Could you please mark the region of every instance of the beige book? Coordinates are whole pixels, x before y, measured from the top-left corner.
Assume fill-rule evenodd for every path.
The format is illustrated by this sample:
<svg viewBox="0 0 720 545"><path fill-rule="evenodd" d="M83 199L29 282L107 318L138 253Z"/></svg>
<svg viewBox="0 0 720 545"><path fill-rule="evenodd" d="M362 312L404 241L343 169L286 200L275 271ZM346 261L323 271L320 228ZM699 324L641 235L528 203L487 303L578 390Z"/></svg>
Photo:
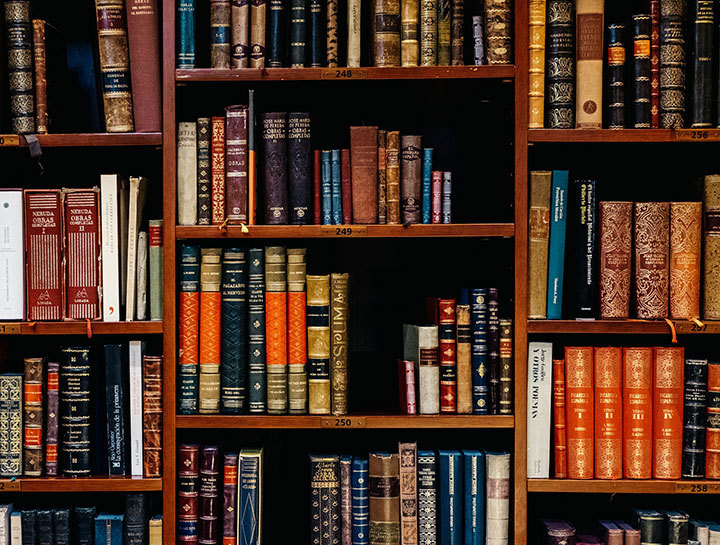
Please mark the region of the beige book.
<svg viewBox="0 0 720 545"><path fill-rule="evenodd" d="M549 231L551 181L552 171L531 171L530 176L530 200L528 236L528 319L546 319Z"/></svg>
<svg viewBox="0 0 720 545"><path fill-rule="evenodd" d="M604 11L604 0L578 0L576 12L577 51L576 78L576 128L602 128L603 45L604 27L603 17Z"/></svg>

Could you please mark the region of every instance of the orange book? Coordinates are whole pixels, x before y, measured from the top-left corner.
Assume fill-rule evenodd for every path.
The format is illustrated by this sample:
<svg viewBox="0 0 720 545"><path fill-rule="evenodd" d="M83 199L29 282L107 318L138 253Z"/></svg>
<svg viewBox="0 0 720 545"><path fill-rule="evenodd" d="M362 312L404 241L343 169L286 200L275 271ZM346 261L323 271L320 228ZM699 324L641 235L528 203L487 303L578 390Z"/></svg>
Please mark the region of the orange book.
<svg viewBox="0 0 720 545"><path fill-rule="evenodd" d="M708 369L707 423L706 446L706 461L705 474L707 479L720 479L720 362L709 362Z"/></svg>
<svg viewBox="0 0 720 545"><path fill-rule="evenodd" d="M180 292L180 307L179 348L179 353L178 364L182 365L189 364L198 364L198 348L199 292Z"/></svg>
<svg viewBox="0 0 720 545"><path fill-rule="evenodd" d="M682 471L683 414L684 380L684 347L654 347L654 356L653 420L653 478L660 479L680 479Z"/></svg>
<svg viewBox="0 0 720 545"><path fill-rule="evenodd" d="M594 454L593 443L594 428L593 423L593 347L565 347L566 375L566 414L567 456L568 478L575 479L592 479L594 474L593 458Z"/></svg>
<svg viewBox="0 0 720 545"><path fill-rule="evenodd" d="M266 348L267 352L266 357L267 365L277 365L286 366L288 362L287 355L287 292L268 292L265 293L266 299Z"/></svg>
<svg viewBox="0 0 720 545"><path fill-rule="evenodd" d="M553 417L554 439L554 478L567 478L567 458L566 435L565 385L565 361L561 359L559 360L553 360Z"/></svg>
<svg viewBox="0 0 720 545"><path fill-rule="evenodd" d="M646 347L623 349L623 411L624 415L623 428L623 459L624 477L630 479L650 479L652 474L652 390L653 356L652 348Z"/></svg>
<svg viewBox="0 0 720 545"><path fill-rule="evenodd" d="M211 365L219 367L221 359L221 292L216 292L204 291L200 293L200 308L199 361L201 366Z"/></svg>
<svg viewBox="0 0 720 545"><path fill-rule="evenodd" d="M288 300L288 364L292 366L295 365L303 366L303 370L307 360L306 323L306 293L304 292L288 292L287 296Z"/></svg>
<svg viewBox="0 0 720 545"><path fill-rule="evenodd" d="M595 389L594 393L595 405L595 477L599 479L621 479L623 475L622 468L622 429L623 425L622 410L622 349L618 347L594 347L594 381Z"/></svg>

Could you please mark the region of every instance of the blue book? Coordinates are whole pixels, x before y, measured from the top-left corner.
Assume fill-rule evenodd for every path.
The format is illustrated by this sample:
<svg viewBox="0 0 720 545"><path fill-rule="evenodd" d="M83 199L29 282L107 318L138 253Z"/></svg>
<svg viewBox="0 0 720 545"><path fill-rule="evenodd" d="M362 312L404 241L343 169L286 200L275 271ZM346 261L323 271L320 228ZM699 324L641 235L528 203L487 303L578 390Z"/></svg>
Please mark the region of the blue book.
<svg viewBox="0 0 720 545"><path fill-rule="evenodd" d="M549 246L548 261L547 315L547 319L561 319L563 286L565 247L567 215L568 170L555 170L552 175Z"/></svg>
<svg viewBox="0 0 720 545"><path fill-rule="evenodd" d="M250 413L265 413L267 408L266 401L267 392L266 375L266 348L265 325L265 293L264 248L251 248L248 253L248 346L249 350L248 359L248 407Z"/></svg>
<svg viewBox="0 0 720 545"><path fill-rule="evenodd" d="M247 267L245 250L236 248L225 248L222 258L221 303L221 406L223 414L240 414L244 412L246 393L247 359Z"/></svg>
<svg viewBox="0 0 720 545"><path fill-rule="evenodd" d="M179 361L178 365L179 377L179 390L178 413L184 415L197 414L198 410L199 375L197 363L184 364ZM180 271L180 307L182 307L183 298L182 293L195 293L200 291L200 247L192 245L182 245L180 251L181 256ZM181 334L183 326L181 324L180 328Z"/></svg>
<svg viewBox="0 0 720 545"><path fill-rule="evenodd" d="M178 17L177 38L177 68L186 69L195 67L195 10L196 0L179 0L177 16Z"/></svg>
<svg viewBox="0 0 720 545"><path fill-rule="evenodd" d="M352 497L351 501L352 521L352 545L365 545L369 544L369 501L368 484L369 472L367 459L353 458L352 463Z"/></svg>
<svg viewBox="0 0 720 545"><path fill-rule="evenodd" d="M483 452L476 450L463 450L463 474L464 478L463 489L464 511L464 545L485 545L485 540L485 464L485 456Z"/></svg>
<svg viewBox="0 0 720 545"><path fill-rule="evenodd" d="M432 184L433 150L433 148L423 148L423 155L422 192L422 224L431 224Z"/></svg>
<svg viewBox="0 0 720 545"><path fill-rule="evenodd" d="M321 194L322 224L325 225L333 225L332 208L332 180L331 157L331 151L327 150L323 150L321 153Z"/></svg>
<svg viewBox="0 0 720 545"><path fill-rule="evenodd" d="M262 515L261 511L262 501L262 465L263 453L262 449L241 449L239 457L239 516L237 533L238 537L238 545L257 545L260 541L262 534Z"/></svg>
<svg viewBox="0 0 720 545"><path fill-rule="evenodd" d="M95 543L107 545L123 545L123 528L124 516L115 514L99 513L95 519Z"/></svg>
<svg viewBox="0 0 720 545"><path fill-rule="evenodd" d="M460 545L462 541L462 515L463 511L462 492L462 454L458 451L439 450L438 455L438 463L439 503L438 508L439 542L445 545Z"/></svg>
<svg viewBox="0 0 720 545"><path fill-rule="evenodd" d="M121 344L106 344L104 348L105 356L105 390L106 412L108 463L108 475L113 476L126 476L126 453L127 447L126 434L127 426L126 405L128 393L127 380L123 371L128 364L124 351L125 346Z"/></svg>
<svg viewBox="0 0 720 545"><path fill-rule="evenodd" d="M68 105L72 110L72 126L79 132L102 132L104 128L104 109L102 99L102 94L95 68L98 63L96 49L91 41L68 41L67 46L67 60L68 98L72 103Z"/></svg>
<svg viewBox="0 0 720 545"><path fill-rule="evenodd" d="M472 336L471 353L473 414L489 414L489 397L487 355L488 351L487 335L488 315L488 290L484 288L471 289L471 330Z"/></svg>
<svg viewBox="0 0 720 545"><path fill-rule="evenodd" d="M331 198L332 220L332 224L337 225L342 224L342 203L341 180L341 154L339 149L333 149L331 152Z"/></svg>
<svg viewBox="0 0 720 545"><path fill-rule="evenodd" d="M418 535L419 539L418 543L422 545L437 543L437 509L436 456L434 451L418 451L417 465L418 469L417 481L418 485Z"/></svg>

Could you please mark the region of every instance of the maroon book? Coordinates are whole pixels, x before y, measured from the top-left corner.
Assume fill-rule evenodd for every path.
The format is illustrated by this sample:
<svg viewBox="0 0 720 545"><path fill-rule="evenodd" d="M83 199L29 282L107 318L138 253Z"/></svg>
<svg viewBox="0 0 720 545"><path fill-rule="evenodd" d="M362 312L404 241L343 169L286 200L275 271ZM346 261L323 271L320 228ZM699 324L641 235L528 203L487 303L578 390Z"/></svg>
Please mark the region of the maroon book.
<svg viewBox="0 0 720 545"><path fill-rule="evenodd" d="M186 528L186 532L180 531L178 538L178 542L190 542L197 543L198 539L197 531L198 515L199 467L199 446L195 444L180 444L178 451L177 467L178 471L178 484L177 515L179 527Z"/></svg>
<svg viewBox="0 0 720 545"><path fill-rule="evenodd" d="M314 224L318 225L322 224L321 188L321 150L314 150L313 153L313 208Z"/></svg>
<svg viewBox="0 0 720 545"><path fill-rule="evenodd" d="M341 183L342 205L342 212L343 224L352 224L353 220L352 211L352 195L351 172L351 168L350 149L341 149Z"/></svg>
<svg viewBox="0 0 720 545"><path fill-rule="evenodd" d="M416 414L416 404L415 373L414 362L398 359L398 375L399 393L400 409L402 413L410 415Z"/></svg>
<svg viewBox="0 0 720 545"><path fill-rule="evenodd" d="M99 291L100 255L98 188L88 189L65 189L65 216L67 276L66 288L67 294L66 317L70 319L100 319Z"/></svg>
<svg viewBox="0 0 720 545"><path fill-rule="evenodd" d="M225 453L224 458L223 481L223 533L222 538L223 544L238 544L237 526L238 472L238 453Z"/></svg>
<svg viewBox="0 0 720 545"><path fill-rule="evenodd" d="M62 259L63 241L61 190L25 190L25 229L27 260L27 317L29 321L44 320L61 320L64 314L63 281L63 263Z"/></svg>
<svg viewBox="0 0 720 545"><path fill-rule="evenodd" d="M222 541L219 528L221 507L220 492L220 468L221 460L218 446L203 446L201 454L200 467L199 506L199 520L198 533L199 543L210 544Z"/></svg>
<svg viewBox="0 0 720 545"><path fill-rule="evenodd" d="M128 31L128 40L133 101L134 125L136 132L161 132L161 93L159 33L157 0L126 0L126 11Z"/></svg>
<svg viewBox="0 0 720 545"><path fill-rule="evenodd" d="M226 183L226 207L228 223L233 224L248 223L248 206L247 202L248 178L248 107L243 105L236 105L226 107L226 128L225 135L226 147L225 151Z"/></svg>
<svg viewBox="0 0 720 545"><path fill-rule="evenodd" d="M431 208L431 224L441 224L442 206L442 171L433 171L432 176L431 189L432 193Z"/></svg>

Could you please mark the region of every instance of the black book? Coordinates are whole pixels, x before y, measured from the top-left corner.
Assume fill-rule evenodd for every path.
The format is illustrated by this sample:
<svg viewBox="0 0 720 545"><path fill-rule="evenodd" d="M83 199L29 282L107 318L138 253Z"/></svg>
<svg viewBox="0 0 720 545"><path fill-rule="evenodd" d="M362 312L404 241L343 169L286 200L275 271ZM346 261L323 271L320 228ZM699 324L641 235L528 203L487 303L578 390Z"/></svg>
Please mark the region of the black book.
<svg viewBox="0 0 720 545"><path fill-rule="evenodd" d="M651 57L650 53L651 17L645 13L638 15L633 15L633 49L634 53L633 64L634 91L633 95L634 99L634 113L633 128L651 128Z"/></svg>
<svg viewBox="0 0 720 545"><path fill-rule="evenodd" d="M54 534L53 511L48 509L41 509L37 511L37 541L38 545L54 545Z"/></svg>
<svg viewBox="0 0 720 545"><path fill-rule="evenodd" d="M715 0L690 0L689 21L693 26L691 57L691 86L693 90L691 100L690 125L694 128L706 128L712 126L713 99L713 63L715 28Z"/></svg>
<svg viewBox="0 0 720 545"><path fill-rule="evenodd" d="M60 400L59 404L60 418L60 445L59 464L60 472L65 476L90 476L91 452L91 432L91 409L90 394L91 380L90 347L68 347L61 350L62 356L60 368Z"/></svg>
<svg viewBox="0 0 720 545"><path fill-rule="evenodd" d="M245 250L234 248L224 249L222 264L221 297L221 411L225 414L240 414L244 411L246 396L247 351L247 266Z"/></svg>
<svg viewBox="0 0 720 545"><path fill-rule="evenodd" d="M268 68L278 68L287 66L287 36L288 0L267 0L267 43L266 60Z"/></svg>
<svg viewBox="0 0 720 545"><path fill-rule="evenodd" d="M311 210L311 204L313 195L312 176L312 157L310 119L309 113L295 113L288 114L288 151L290 224L299 225L304 225L312 223Z"/></svg>
<svg viewBox="0 0 720 545"><path fill-rule="evenodd" d="M569 129L575 126L575 0L547 0L546 35L546 79L545 102L545 127L550 128Z"/></svg>
<svg viewBox="0 0 720 545"><path fill-rule="evenodd" d="M487 356L489 375L489 384L490 414L499 414L500 402L499 404L500 392L500 327L498 293L498 288L488 288L488 299L487 308L488 312L487 331Z"/></svg>
<svg viewBox="0 0 720 545"><path fill-rule="evenodd" d="M96 513L96 508L94 507L74 507L72 521L72 545L93 545L94 539L94 521Z"/></svg>
<svg viewBox="0 0 720 545"><path fill-rule="evenodd" d="M271 225L288 224L288 193L287 182L288 178L287 159L287 114L280 112L262 114L262 131L264 155L264 177L265 223Z"/></svg>
<svg viewBox="0 0 720 545"><path fill-rule="evenodd" d="M608 48L607 81L606 99L607 109L607 129L620 129L625 128L625 82L626 57L625 24L610 24L608 28Z"/></svg>
<svg viewBox="0 0 720 545"><path fill-rule="evenodd" d="M248 371L249 384L248 405L250 413L265 413L267 409L266 398L267 394L266 375L266 367L265 295L264 248L251 248L248 253L249 266L248 287L248 320L249 332L248 336L249 344Z"/></svg>
<svg viewBox="0 0 720 545"><path fill-rule="evenodd" d="M576 287L575 318L594 318L597 312L596 291L596 251L597 213L596 182L592 180L574 180L574 205L573 216L575 235L575 283Z"/></svg>
<svg viewBox="0 0 720 545"><path fill-rule="evenodd" d="M289 48L290 58L290 67L304 67L306 64L307 24L307 18L305 0L290 0L289 28L290 40Z"/></svg>
<svg viewBox="0 0 720 545"><path fill-rule="evenodd" d="M661 545L665 543L665 519L664 514L654 510L648 509L636 509L634 512L635 518L633 526L640 531L640 543L647 545Z"/></svg>
<svg viewBox="0 0 720 545"><path fill-rule="evenodd" d="M211 225L211 213L212 209L211 198L211 122L210 118L205 117L197 119L197 181L198 185L197 196L197 212L198 216L197 225Z"/></svg>
<svg viewBox="0 0 720 545"><path fill-rule="evenodd" d="M705 474L706 417L707 405L708 370L708 360L692 359L685 360L684 374L685 386L684 391L683 432L682 478L703 478Z"/></svg>
<svg viewBox="0 0 720 545"><path fill-rule="evenodd" d="M4 5L5 30L7 43L9 84L11 111L12 132L20 134L29 134L35 132L35 117L33 75L33 30L30 15L30 0L5 0Z"/></svg>
<svg viewBox="0 0 720 545"><path fill-rule="evenodd" d="M689 515L680 511L668 510L664 512L667 521L666 532L666 543L671 544L684 544L688 543L689 527Z"/></svg>
<svg viewBox="0 0 720 545"><path fill-rule="evenodd" d="M148 540L147 531L149 516L149 502L146 494L142 493L129 493L125 495L124 530L124 545L146 545Z"/></svg>
<svg viewBox="0 0 720 545"><path fill-rule="evenodd" d="M686 59L685 30L684 26L686 17L684 0L663 0L661 4L660 39L661 43L660 60L660 127L668 129L684 128L685 106L685 90L686 84L685 71Z"/></svg>
<svg viewBox="0 0 720 545"><path fill-rule="evenodd" d="M28 510L22 510L21 515L22 545L38 545L37 534L37 511L33 508Z"/></svg>
<svg viewBox="0 0 720 545"><path fill-rule="evenodd" d="M128 387L126 375L124 371L127 367L127 358L125 354L125 346L121 344L108 344L104 346L105 356L105 390L107 433L108 467L108 475L113 476L123 476L127 474L127 460L126 456L127 448L127 422L126 407L128 399Z"/></svg>
<svg viewBox="0 0 720 545"><path fill-rule="evenodd" d="M62 508L54 510L53 519L54 525L55 545L70 545L71 541L70 522L70 510L66 508Z"/></svg>
<svg viewBox="0 0 720 545"><path fill-rule="evenodd" d="M326 19L325 15L326 11L326 2L323 0L309 0L309 28L308 32L309 46L309 67L321 67L327 65L326 54Z"/></svg>

